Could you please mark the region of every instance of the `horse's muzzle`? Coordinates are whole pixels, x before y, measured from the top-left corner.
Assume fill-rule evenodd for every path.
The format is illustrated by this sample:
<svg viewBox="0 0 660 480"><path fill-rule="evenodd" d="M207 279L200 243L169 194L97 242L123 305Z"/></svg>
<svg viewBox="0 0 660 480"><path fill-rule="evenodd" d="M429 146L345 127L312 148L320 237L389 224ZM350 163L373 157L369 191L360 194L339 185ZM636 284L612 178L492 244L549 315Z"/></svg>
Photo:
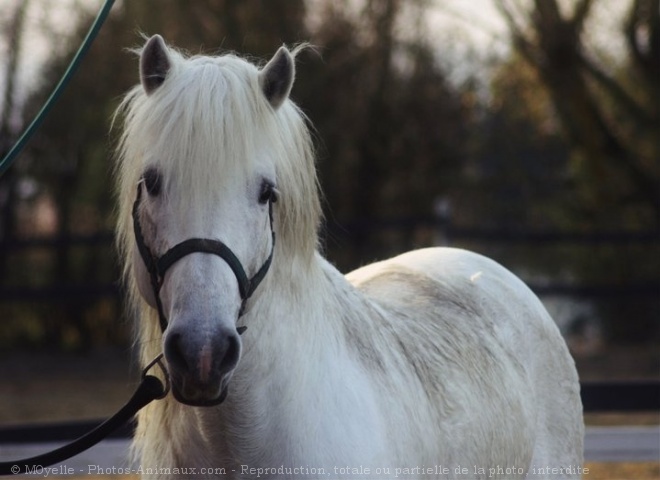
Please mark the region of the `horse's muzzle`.
<svg viewBox="0 0 660 480"><path fill-rule="evenodd" d="M199 406L217 405L226 399L228 391L228 383L232 373L238 362L240 355L241 344L239 334L234 330L227 331L221 330L216 335L200 338L191 338L190 334L187 335L183 328L178 329L172 324L173 329L166 332L164 352L167 363L174 396L179 402L190 405Z"/></svg>

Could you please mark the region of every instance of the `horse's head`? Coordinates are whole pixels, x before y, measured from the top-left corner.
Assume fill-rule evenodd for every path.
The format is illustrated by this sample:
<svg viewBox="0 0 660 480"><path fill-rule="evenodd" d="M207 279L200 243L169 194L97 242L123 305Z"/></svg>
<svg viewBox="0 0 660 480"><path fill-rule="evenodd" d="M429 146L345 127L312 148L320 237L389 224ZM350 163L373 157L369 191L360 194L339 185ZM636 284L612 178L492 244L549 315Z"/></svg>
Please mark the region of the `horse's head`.
<svg viewBox="0 0 660 480"><path fill-rule="evenodd" d="M227 386L241 355L241 338L237 330L237 323L255 286L266 273L274 247L272 208L278 194L278 163L287 155L277 119L285 109L294 78L294 62L291 52L282 47L267 65L260 69L234 56L186 58L167 47L159 36L154 36L145 44L140 57L140 85L129 94L126 101L126 126L122 141L122 182L133 179L135 238L132 243L132 270L137 288L145 301L160 312L164 352L175 396L182 402L195 405L207 405L222 402L227 392Z"/></svg>

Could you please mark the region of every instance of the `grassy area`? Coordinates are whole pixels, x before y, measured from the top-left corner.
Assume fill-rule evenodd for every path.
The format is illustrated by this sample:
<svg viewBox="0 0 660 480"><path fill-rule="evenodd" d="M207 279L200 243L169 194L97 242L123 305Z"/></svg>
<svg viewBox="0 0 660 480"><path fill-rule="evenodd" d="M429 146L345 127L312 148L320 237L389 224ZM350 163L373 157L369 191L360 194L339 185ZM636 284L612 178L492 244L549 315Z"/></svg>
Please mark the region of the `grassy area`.
<svg viewBox="0 0 660 480"><path fill-rule="evenodd" d="M590 426L651 426L660 424L660 415L657 413L586 413L584 416L585 425Z"/></svg>
<svg viewBox="0 0 660 480"><path fill-rule="evenodd" d="M583 480L656 480L660 479L660 463L656 462L644 462L642 463L588 463L584 466L589 469L588 475L583 475Z"/></svg>

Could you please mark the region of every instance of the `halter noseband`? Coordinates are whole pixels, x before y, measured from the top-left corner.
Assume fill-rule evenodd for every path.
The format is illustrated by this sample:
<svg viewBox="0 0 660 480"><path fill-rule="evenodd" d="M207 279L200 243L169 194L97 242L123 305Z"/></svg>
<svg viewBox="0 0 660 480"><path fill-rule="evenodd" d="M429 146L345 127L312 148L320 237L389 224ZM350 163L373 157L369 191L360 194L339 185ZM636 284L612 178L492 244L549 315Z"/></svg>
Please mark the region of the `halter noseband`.
<svg viewBox="0 0 660 480"><path fill-rule="evenodd" d="M244 314L247 301L264 278L272 262L275 242L275 233L273 229L273 217L272 206L273 200L269 200L269 217L272 239L270 254L258 271L249 279L239 260L229 247L219 240L198 238L187 239L172 247L159 257L154 256L146 244L140 225L138 210L141 198L142 189L140 184L138 184L136 199L133 205L132 213L135 238L139 253L150 276L150 281L158 312L161 330L164 332L168 324L160 298L160 292L166 271L175 263L182 258L193 253L204 253L217 255L225 261L233 272L237 280L239 292L242 302L239 312L239 317ZM247 327L237 327L238 334L242 334Z"/></svg>

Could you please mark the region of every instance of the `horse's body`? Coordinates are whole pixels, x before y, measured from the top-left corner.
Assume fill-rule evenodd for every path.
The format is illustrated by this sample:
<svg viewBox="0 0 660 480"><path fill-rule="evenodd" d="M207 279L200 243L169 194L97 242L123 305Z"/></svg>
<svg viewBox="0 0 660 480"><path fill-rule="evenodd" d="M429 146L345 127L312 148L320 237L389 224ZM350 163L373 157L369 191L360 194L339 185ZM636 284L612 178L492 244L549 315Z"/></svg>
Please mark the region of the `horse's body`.
<svg viewBox="0 0 660 480"><path fill-rule="evenodd" d="M310 139L300 114L287 98L293 79L293 60L284 49L262 70L234 57L183 59L154 36L145 47L141 61L142 84L126 99L127 123L121 149L119 234L132 298L140 317L137 340L145 363L164 350L178 400L170 397L150 405L140 414L135 444L140 472L158 477L287 478L580 478L583 431L578 381L574 365L557 328L537 298L515 276L489 259L461 250L437 248L416 251L356 270L344 277L317 253L318 199ZM149 196L140 200L138 212L146 242L159 254L190 236L216 237L233 249L249 275L257 270L272 249L265 205L273 209L273 228L277 236L270 269L243 311L233 275L223 260L201 253L184 257L164 276L161 291L152 292L136 249L130 212L140 178ZM253 195L253 172L275 184L279 203L243 201L244 194ZM163 333L159 326L154 297L159 296L168 323ZM156 168L162 183L156 184L144 171ZM195 407L183 404L218 401L222 405ZM232 329L238 325L249 327L240 339Z"/></svg>

